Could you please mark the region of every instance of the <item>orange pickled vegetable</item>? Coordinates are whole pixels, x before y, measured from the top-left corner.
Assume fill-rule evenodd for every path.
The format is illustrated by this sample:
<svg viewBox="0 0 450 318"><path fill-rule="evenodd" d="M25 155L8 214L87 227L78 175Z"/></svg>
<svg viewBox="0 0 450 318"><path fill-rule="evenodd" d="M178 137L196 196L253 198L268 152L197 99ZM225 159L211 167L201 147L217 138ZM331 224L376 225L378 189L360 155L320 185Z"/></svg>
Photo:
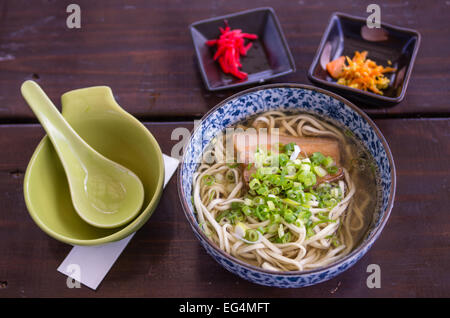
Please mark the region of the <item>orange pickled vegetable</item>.
<svg viewBox="0 0 450 318"><path fill-rule="evenodd" d="M345 58L346 57L342 56L330 62L326 65L327 70L332 77L335 78L339 78L343 71L343 69L345 65Z"/></svg>
<svg viewBox="0 0 450 318"><path fill-rule="evenodd" d="M390 80L383 74L397 70L391 67L384 67L381 65L377 65L373 60L367 59L367 51L360 52L356 51L354 56L351 60L348 56L342 56L335 60L330 62L326 66L327 70L332 77L336 79L338 84L345 85L350 87L367 91L371 91L378 94L383 95L382 90L387 88L390 82Z"/></svg>

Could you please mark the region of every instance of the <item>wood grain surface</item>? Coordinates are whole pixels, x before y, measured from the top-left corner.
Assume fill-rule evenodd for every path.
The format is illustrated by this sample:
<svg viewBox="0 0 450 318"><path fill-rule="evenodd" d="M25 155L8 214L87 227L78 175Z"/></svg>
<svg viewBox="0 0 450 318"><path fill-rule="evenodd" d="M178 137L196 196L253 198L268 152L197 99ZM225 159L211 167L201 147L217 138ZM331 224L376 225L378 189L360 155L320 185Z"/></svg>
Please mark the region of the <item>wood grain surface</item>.
<svg viewBox="0 0 450 318"><path fill-rule="evenodd" d="M257 7L268 6L273 7L280 21L296 64L297 72L275 80L281 82L309 83L306 74L332 13L336 11L367 17L366 8L372 1L321 0L271 1L242 0L184 1L166 0L102 1L80 0L76 2L81 8L81 29L67 29L66 24L66 6L73 1L35 0L2 0L0 4L0 123L35 122L33 114L18 95L20 84L27 79L35 79L41 84L55 102L59 102L60 94L72 89L100 85L109 85L121 105L142 120L156 121L199 117L220 101L236 92L232 90L222 91L214 94L206 90L201 79L188 28L191 23L203 19ZM380 1L382 22L417 29L422 35L422 41L404 102L394 107L381 109L366 108L367 112L377 117L447 116L450 112L449 102L450 96L450 36L449 1L430 1L410 0L406 1Z"/></svg>
<svg viewBox="0 0 450 318"><path fill-rule="evenodd" d="M171 179L153 216L137 233L96 291L83 286L79 289L66 288L66 277L55 270L72 248L49 237L38 228L28 214L23 197L23 176L29 160L44 132L20 94L19 89L23 80L32 79L39 83L59 107L61 94L72 89L101 85L109 85L121 106L144 122L157 139L164 153L169 154L177 140L171 140L171 133L175 127L192 128L192 120L199 118L215 105L240 90L229 90L213 93L206 90L201 79L188 27L194 21L253 8L269 6L275 10L296 63L297 72L271 81L309 84L306 74L332 13L337 11L367 17L366 9L371 0L356 1L336 0L211 0L142 0L74 1L81 6L81 29L67 29L66 24L68 0L0 0L0 297L321 297L450 297L450 124L450 1L441 0L425 1L415 0L379 1L382 22L415 29L421 33L422 40L405 99L398 106L377 109L358 104L375 120L391 147L397 170L397 192L391 216L380 237L366 255L350 269L328 282L302 289L281 289L264 287L250 283L228 272L207 255L193 234L181 208L176 187L176 178ZM366 285L368 264L379 264L381 269L381 289L369 289Z"/></svg>
<svg viewBox="0 0 450 318"><path fill-rule="evenodd" d="M23 198L22 189L24 171L34 149L45 132L39 125L31 124L0 125L0 297L317 297L445 297L450 295L450 278L448 274L450 261L450 216L449 212L450 200L449 192L450 180L450 119L377 119L376 123L388 141L395 160L398 182L395 204L390 218L384 230L369 252L350 269L333 279L315 286L297 289L281 289L264 287L250 283L228 272L207 255L193 234L181 208L176 187L176 178L172 178L164 192L161 202L151 219L137 233L100 286L97 292L83 286L79 289L66 288L66 277L55 270L72 248L51 238L39 229L28 215ZM191 122L173 123L144 123L160 143L164 153L169 154L177 140L170 140L171 133L175 127L193 128ZM369 289L366 285L368 264L378 264L381 269L381 289Z"/></svg>

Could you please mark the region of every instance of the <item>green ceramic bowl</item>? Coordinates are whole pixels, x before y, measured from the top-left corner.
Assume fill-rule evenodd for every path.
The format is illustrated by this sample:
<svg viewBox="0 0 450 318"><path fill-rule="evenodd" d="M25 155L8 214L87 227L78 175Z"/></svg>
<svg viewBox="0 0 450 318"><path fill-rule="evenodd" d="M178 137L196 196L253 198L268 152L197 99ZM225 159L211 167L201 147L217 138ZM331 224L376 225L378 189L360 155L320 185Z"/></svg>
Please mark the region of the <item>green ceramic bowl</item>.
<svg viewBox="0 0 450 318"><path fill-rule="evenodd" d="M145 195L143 206L138 216L128 224L118 228L110 229L104 229L91 226L79 217L72 204L67 179L63 168L49 138L45 136L38 145L27 168L24 180L24 196L29 213L38 226L50 236L62 242L74 245L98 245L122 239L139 229L151 216L161 197L164 178L164 164L160 147L150 132L136 119L125 111L117 104L109 87L102 86L81 89L68 92L62 96L62 114L73 128L87 143L104 156L132 170L141 180L144 186Z"/></svg>

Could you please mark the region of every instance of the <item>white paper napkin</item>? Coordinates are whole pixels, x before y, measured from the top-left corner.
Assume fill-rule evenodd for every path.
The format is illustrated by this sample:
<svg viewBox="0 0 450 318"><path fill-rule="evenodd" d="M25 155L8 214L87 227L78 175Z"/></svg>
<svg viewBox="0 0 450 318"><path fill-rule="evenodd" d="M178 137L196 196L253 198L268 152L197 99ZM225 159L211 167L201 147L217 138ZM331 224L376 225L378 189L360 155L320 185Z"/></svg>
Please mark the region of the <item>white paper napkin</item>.
<svg viewBox="0 0 450 318"><path fill-rule="evenodd" d="M134 233L119 241L97 246L74 246L63 262L60 265L57 270L62 273L83 284L92 289L96 290L99 285L134 235ZM163 154L165 169L165 173L164 188L178 167L179 161L176 159Z"/></svg>

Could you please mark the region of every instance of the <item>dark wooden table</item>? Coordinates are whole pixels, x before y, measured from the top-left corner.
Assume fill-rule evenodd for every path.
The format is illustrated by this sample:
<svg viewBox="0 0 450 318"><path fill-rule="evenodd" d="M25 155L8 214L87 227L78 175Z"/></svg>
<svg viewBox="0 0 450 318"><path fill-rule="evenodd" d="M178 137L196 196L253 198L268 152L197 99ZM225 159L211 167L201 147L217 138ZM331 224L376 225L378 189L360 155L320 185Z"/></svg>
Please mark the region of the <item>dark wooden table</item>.
<svg viewBox="0 0 450 318"><path fill-rule="evenodd" d="M298 289L275 289L252 284L228 272L207 255L194 236L182 212L176 188L176 179L172 178L165 190L160 204L149 222L137 233L96 292L88 288L70 289L66 287L66 277L55 270L72 248L49 237L33 223L26 210L22 191L24 171L35 147L44 134L18 91L23 80L33 79L43 86L53 100L58 102L62 93L76 88L106 84L112 88L119 103L144 123L155 136L165 153L169 154L176 141L170 141L170 134L175 127L192 128L193 119L199 118L215 104L236 92L232 90L215 93L206 91L200 77L188 29L188 24L201 19L261 6L272 6L278 15L296 63L297 72L281 78L277 82L309 83L306 74L331 13L339 11L367 17L366 6L373 1L241 1L235 0L213 1L169 1L165 0L117 1L75 1L80 5L82 14L81 29L67 29L66 24L66 6L74 1L31 0L4 1L0 2L0 297L140 297L429 297L450 296L450 118L450 6L448 1L379 1L382 11L382 21L419 30L423 38L405 100L393 108L374 109L358 104L374 119L389 143L396 163L398 183L395 204L390 219L381 236L367 254L352 268L332 280L315 286ZM368 264L379 264L381 269L381 289L369 289L366 285Z"/></svg>

